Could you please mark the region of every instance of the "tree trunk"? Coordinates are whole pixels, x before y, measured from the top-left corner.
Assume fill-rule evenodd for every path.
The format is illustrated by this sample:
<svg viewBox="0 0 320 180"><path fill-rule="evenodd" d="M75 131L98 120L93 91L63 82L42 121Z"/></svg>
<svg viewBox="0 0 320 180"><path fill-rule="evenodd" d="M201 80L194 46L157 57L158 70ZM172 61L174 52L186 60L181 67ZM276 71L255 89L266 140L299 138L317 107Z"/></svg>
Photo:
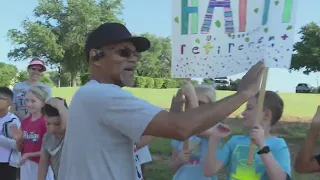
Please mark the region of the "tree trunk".
<svg viewBox="0 0 320 180"><path fill-rule="evenodd" d="M61 66L58 66L58 82L57 86L60 87L61 85Z"/></svg>
<svg viewBox="0 0 320 180"><path fill-rule="evenodd" d="M76 82L77 76L77 72L71 72L71 85L72 87L76 87L77 85L77 80Z"/></svg>

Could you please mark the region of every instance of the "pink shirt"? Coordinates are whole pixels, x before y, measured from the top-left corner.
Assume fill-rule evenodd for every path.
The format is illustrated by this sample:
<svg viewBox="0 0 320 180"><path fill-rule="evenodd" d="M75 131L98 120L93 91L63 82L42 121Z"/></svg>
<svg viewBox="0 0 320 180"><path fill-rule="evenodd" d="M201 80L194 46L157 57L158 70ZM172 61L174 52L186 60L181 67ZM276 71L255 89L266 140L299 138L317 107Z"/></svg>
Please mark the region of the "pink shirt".
<svg viewBox="0 0 320 180"><path fill-rule="evenodd" d="M31 115L23 120L21 124L21 128L23 132L23 136L24 140L23 145L23 150L22 155L26 153L37 152L39 152L41 150L42 142L43 137L47 130L45 121L44 116L42 116L38 119L33 121L31 119ZM35 162L38 163L39 163L40 157L41 156L37 157L30 158L30 160Z"/></svg>

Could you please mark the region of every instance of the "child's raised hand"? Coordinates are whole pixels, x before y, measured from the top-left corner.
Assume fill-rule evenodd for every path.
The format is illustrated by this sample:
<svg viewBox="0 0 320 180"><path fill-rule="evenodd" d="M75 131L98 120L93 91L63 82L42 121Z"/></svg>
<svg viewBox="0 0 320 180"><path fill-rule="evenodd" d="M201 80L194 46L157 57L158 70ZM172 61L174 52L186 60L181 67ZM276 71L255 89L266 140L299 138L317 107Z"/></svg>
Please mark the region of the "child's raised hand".
<svg viewBox="0 0 320 180"><path fill-rule="evenodd" d="M216 138L217 139L222 139L227 137L231 134L231 130L230 127L225 124L219 124L215 126L212 130L212 137Z"/></svg>
<svg viewBox="0 0 320 180"><path fill-rule="evenodd" d="M47 100L46 104L48 104L55 108L59 110L59 108L63 108L64 106L64 102L66 102L62 99L54 98L49 98L51 99Z"/></svg>
<svg viewBox="0 0 320 180"><path fill-rule="evenodd" d="M185 98L183 93L181 89L180 88L175 96L173 96L170 109L170 112L173 112L178 113L183 111L183 106L185 103Z"/></svg>
<svg viewBox="0 0 320 180"><path fill-rule="evenodd" d="M23 138L23 134L21 129L19 128L14 124L13 126L12 124L11 131L12 134L11 135L14 140L18 141L22 139Z"/></svg>
<svg viewBox="0 0 320 180"><path fill-rule="evenodd" d="M184 94L188 97L196 95L195 89L192 83L191 84L191 79L187 79L185 80L184 81L184 82L181 89L182 89L183 93Z"/></svg>
<svg viewBox="0 0 320 180"><path fill-rule="evenodd" d="M186 109L191 108L195 108L199 106L198 101L198 100L195 89L192 83L191 84L191 79L186 79L184 82L183 86L182 84L182 90L184 94L186 97Z"/></svg>
<svg viewBox="0 0 320 180"><path fill-rule="evenodd" d="M193 149L188 149L190 150L182 150L178 156L178 161L179 159L180 163L184 164L188 162L189 161L192 150Z"/></svg>

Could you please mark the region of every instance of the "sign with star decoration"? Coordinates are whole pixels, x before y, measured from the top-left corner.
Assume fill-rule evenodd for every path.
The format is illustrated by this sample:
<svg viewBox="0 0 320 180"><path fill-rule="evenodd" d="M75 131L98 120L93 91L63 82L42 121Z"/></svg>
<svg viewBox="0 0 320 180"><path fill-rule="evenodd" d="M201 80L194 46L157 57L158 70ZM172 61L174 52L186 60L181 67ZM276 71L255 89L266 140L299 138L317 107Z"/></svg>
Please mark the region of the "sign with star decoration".
<svg viewBox="0 0 320 180"><path fill-rule="evenodd" d="M247 70L254 64L263 58L267 67L276 68L290 68L293 47L295 15L296 14L297 0L173 0L173 27L172 40L173 44L172 49L172 78L209 78L229 76L243 72Z"/></svg>

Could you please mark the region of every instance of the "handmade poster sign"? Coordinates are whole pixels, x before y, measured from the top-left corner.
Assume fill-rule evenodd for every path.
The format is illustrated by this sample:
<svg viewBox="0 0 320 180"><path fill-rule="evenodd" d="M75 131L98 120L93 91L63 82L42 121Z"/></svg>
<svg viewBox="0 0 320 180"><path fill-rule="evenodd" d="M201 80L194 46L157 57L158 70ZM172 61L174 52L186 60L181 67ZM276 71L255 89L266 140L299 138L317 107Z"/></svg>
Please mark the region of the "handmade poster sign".
<svg viewBox="0 0 320 180"><path fill-rule="evenodd" d="M193 78L197 77L206 78L210 78L228 76L243 72L247 70L259 60L264 59L267 67L284 68L288 68L290 65L293 46L295 14L296 14L297 0L173 0L173 28L172 39L173 43L172 54L172 76L175 78Z"/></svg>

